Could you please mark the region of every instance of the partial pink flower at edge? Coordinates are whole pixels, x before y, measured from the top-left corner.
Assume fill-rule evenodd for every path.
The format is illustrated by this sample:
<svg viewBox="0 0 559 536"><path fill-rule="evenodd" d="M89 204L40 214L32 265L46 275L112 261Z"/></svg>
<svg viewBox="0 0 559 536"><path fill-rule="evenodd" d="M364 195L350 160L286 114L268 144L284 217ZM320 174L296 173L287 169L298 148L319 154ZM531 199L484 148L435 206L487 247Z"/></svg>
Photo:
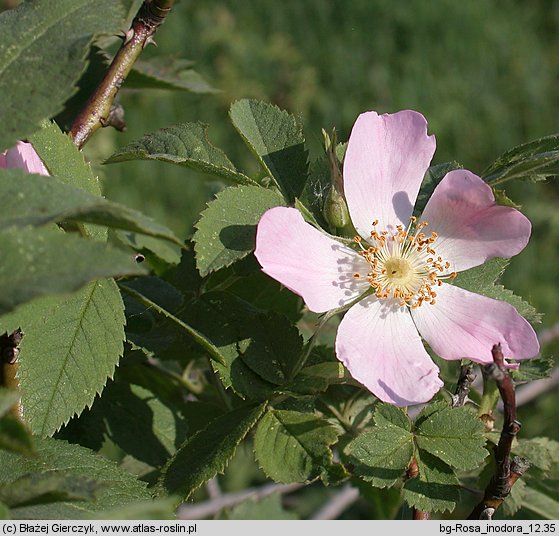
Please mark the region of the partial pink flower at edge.
<svg viewBox="0 0 559 536"><path fill-rule="evenodd" d="M309 225L295 208L277 207L266 212L258 223L255 253L263 271L302 297L310 310L320 313L348 304L365 294L364 298L349 309L340 323L336 340L336 354L354 377L383 401L402 406L426 402L442 387L437 368L424 348L420 335L441 358L452 360L467 358L480 363L492 362L491 347L500 342L506 358L520 360L534 357L539 351L539 344L531 326L510 304L478 295L447 283L457 272L477 266L494 257L510 257L519 253L527 244L532 229L529 220L514 208L496 205L490 186L466 169L449 172L439 184L427 204L420 220L414 221L411 217L421 182L435 151L435 138L427 135L427 122L421 114L411 111L382 115L368 112L359 116L352 130L344 162L344 188L351 218L361 237L358 251L348 247Z"/></svg>
<svg viewBox="0 0 559 536"><path fill-rule="evenodd" d="M0 154L0 168L7 169L14 168L18 168L30 173L48 176L49 174L44 164L30 143L19 141L16 146Z"/></svg>

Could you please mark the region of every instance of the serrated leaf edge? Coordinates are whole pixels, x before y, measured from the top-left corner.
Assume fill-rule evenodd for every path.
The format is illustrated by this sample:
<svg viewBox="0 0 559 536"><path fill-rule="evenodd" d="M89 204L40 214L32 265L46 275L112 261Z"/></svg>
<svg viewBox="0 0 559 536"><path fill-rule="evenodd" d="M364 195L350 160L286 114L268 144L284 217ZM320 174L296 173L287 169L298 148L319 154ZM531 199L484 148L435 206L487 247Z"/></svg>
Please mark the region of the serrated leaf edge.
<svg viewBox="0 0 559 536"><path fill-rule="evenodd" d="M206 270L202 270L199 265L198 259L202 253L197 238L197 234L202 231L199 226L206 216L208 211L211 210L213 203L221 200L224 196L229 195L229 192L233 190L240 190L253 187L258 190L262 189L269 190L259 185L250 184L248 185L244 185L239 185L231 186L222 190L215 195L213 199L209 200L206 204L206 208L202 210L198 219L194 225L195 231L192 237L192 241L194 245L194 249L196 262L196 267L202 277L205 277L212 273L221 269L226 268L245 258L251 254L253 250L249 250L245 252L240 256L233 259L225 264L221 264L218 268L213 268L211 267Z"/></svg>
<svg viewBox="0 0 559 536"><path fill-rule="evenodd" d="M83 411L92 407L97 396L100 396L106 386L108 380L112 380L114 378L114 374L124 353L124 343L126 338L124 329L126 325L126 318L124 314L124 304L122 301L122 297L115 282L111 277L106 280L112 282L115 286L117 293L120 298L122 305L123 332L124 336L121 342L121 350L119 351L118 358L116 362L102 384L96 389L90 402L88 403L81 409L73 412L67 419L61 422L55 430L51 434L45 433L45 423L47 419L43 419L43 423L40 430L36 434L44 438L57 432L73 418L79 416ZM98 281L94 280L87 284L92 285L92 291L88 301L88 305L82 309L85 309L90 306L93 294L98 287ZM56 385L58 385L62 376L62 370L64 369L69 358L70 349L68 349L64 362L64 366L60 367L61 371ZM54 389L49 404L51 406L54 394ZM19 379L20 372L18 369L17 378ZM75 341L75 336L73 340Z"/></svg>
<svg viewBox="0 0 559 536"><path fill-rule="evenodd" d="M129 161L142 160L160 161L178 165L183 165L198 172L205 173L210 173L201 168L206 167L214 171L213 175L222 178L227 178L233 182L239 184L258 185L258 183L243 173L236 169L234 165L223 151L211 142L208 136L209 124L199 122L191 122L181 123L168 127L162 128L156 131L148 133L130 143L118 150L108 158L102 162L103 165ZM205 160L198 160L177 155L172 155L168 153L149 153L144 147L136 147L127 151L126 149L135 145L139 145L160 133L162 133L179 138L180 143L184 145L184 143L172 130L186 125L194 125L201 127L203 135L203 141L215 150L220 151L231 165L231 168L215 164ZM138 156L126 157L127 152Z"/></svg>
<svg viewBox="0 0 559 536"><path fill-rule="evenodd" d="M248 99L240 99L232 103L229 110L229 116L234 127L251 153L258 161L261 166L287 201L289 201L289 193L282 188L275 175L263 159L258 153L249 140L238 127L233 118L232 113L234 106L239 105L244 102L250 103L263 104L281 115L283 119L287 119L295 125L303 143L305 142L302 126L296 119L294 115L272 103L267 102L254 99ZM308 151L305 148L307 173L309 164L308 155ZM261 135L260 137L261 141L263 142Z"/></svg>
<svg viewBox="0 0 559 536"><path fill-rule="evenodd" d="M277 481L270 475L262 465L257 453L254 444L253 449L254 456L259 468L265 473L267 477L276 482L291 483L289 482ZM290 437L293 437L309 457L314 461L314 455L313 457L299 440L290 432ZM329 463L333 463L333 452L328 447L326 455ZM306 484L314 481L322 475L322 469L318 475L304 481ZM269 408L266 412L261 415L261 420L267 415L275 412L275 408ZM337 431L331 424L326 421L324 422L329 425L332 430ZM336 438L331 444L325 446L332 446L336 441L339 434L338 432ZM286 428L283 422L276 418L276 420L285 428ZM321 419L313 414L308 414L319 420ZM290 410L281 410L285 412Z"/></svg>

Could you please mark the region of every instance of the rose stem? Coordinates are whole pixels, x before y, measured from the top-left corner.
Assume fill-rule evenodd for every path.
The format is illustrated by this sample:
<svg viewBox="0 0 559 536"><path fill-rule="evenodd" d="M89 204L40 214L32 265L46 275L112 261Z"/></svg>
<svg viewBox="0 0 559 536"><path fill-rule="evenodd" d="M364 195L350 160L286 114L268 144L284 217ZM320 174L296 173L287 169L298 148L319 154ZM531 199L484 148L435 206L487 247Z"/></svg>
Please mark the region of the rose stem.
<svg viewBox="0 0 559 536"><path fill-rule="evenodd" d="M71 128L70 133L75 145L81 148L95 131L103 126L108 126L114 99L127 76L143 50L149 43L153 43L153 36L158 28L165 20L173 5L176 0L145 0L139 10L124 38L123 44L117 53L102 80L74 121Z"/></svg>

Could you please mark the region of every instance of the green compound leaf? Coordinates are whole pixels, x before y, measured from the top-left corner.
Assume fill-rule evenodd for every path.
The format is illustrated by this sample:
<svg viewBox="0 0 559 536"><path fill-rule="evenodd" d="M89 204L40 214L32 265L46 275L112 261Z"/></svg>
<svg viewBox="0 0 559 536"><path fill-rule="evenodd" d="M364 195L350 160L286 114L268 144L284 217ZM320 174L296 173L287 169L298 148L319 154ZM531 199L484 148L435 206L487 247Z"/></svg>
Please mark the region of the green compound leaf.
<svg viewBox="0 0 559 536"><path fill-rule="evenodd" d="M202 276L230 265L234 262L245 257L254 249L257 224L264 212L273 207L284 205L281 195L274 191L255 186L239 186L225 189L217 195L215 199L208 204L208 208L203 211L200 219L196 225L197 229L193 237L195 248L197 266Z"/></svg>
<svg viewBox="0 0 559 536"><path fill-rule="evenodd" d="M503 154L484 171L482 176L490 185L494 186L515 179L529 180L534 182L544 180L559 173L559 134L555 134L528 142L510 149Z"/></svg>
<svg viewBox="0 0 559 536"><path fill-rule="evenodd" d="M308 168L308 156L301 127L292 115L272 104L250 99L243 99L232 104L230 111L230 116L233 124L251 151L258 160L268 175L273 178L287 200L291 202L301 195L307 178Z"/></svg>
<svg viewBox="0 0 559 536"><path fill-rule="evenodd" d="M261 416L265 409L265 404L260 404L241 407L213 420L202 430L197 433L184 444L169 461L164 468L158 484L159 492L178 495L185 501L194 490L224 470L239 444Z"/></svg>
<svg viewBox="0 0 559 536"><path fill-rule="evenodd" d="M99 33L113 34L118 32L123 19L123 12L119 3L112 0L45 0L22 3L15 9L0 13L0 32L2 39L0 47L0 114L2 121L2 129L0 133L0 151L14 145L17 140L27 137L37 129L40 121L53 116L61 110L64 102L75 92L75 86L86 66L86 59L89 46L95 35Z"/></svg>
<svg viewBox="0 0 559 536"><path fill-rule="evenodd" d="M215 176L229 183L254 184L252 179L237 171L224 152L211 144L207 137L207 126L200 123L182 123L144 136L140 139L122 148L111 156L105 163L108 164L133 160L156 160L184 166L199 172Z"/></svg>
<svg viewBox="0 0 559 536"><path fill-rule="evenodd" d="M74 235L64 233L56 229L44 229L16 229L0 232L0 302L0 314L6 313L18 306L40 296L72 292L94 279L105 277L128 275L142 275L146 270L133 261L132 257L126 253L91 240L85 240Z"/></svg>
<svg viewBox="0 0 559 536"><path fill-rule="evenodd" d="M403 497L410 506L422 511L433 512L453 511L460 499L459 482L452 469L439 459L420 449L416 454L419 471L419 476L405 482L403 489Z"/></svg>
<svg viewBox="0 0 559 536"><path fill-rule="evenodd" d="M377 406L374 415L375 427L361 434L348 445L346 449L350 462L355 466L353 474L370 483L374 486L383 488L391 486L399 480L406 471L412 458L414 450L411 422L405 413L398 408L385 404Z"/></svg>
<svg viewBox="0 0 559 536"><path fill-rule="evenodd" d="M123 350L124 332L124 309L118 286L111 280L99 280L91 283L79 291L67 297L46 297L19 308L12 314L1 319L1 329L12 331L20 326L25 334L20 347L20 366L19 371L23 406L27 423L34 433L42 436L51 435L73 416L92 404L95 396L102 391L108 378L112 376Z"/></svg>
<svg viewBox="0 0 559 536"><path fill-rule="evenodd" d="M327 479L329 470L332 465L332 452L330 448L337 440L338 432L333 426L323 419L311 415L294 411L270 409L260 421L257 428L254 441L255 455L261 467L268 476L277 482L289 483L294 482L306 482L318 476Z"/></svg>
<svg viewBox="0 0 559 536"><path fill-rule="evenodd" d="M64 183L52 177L48 178L38 175L32 175L16 169L0 170L0 199L4 208L0 214L0 231L12 227L42 226L54 222L86 222L136 232L167 240L182 247L182 242L174 235L172 231L140 213L117 203L111 202L97 195L92 195L83 190Z"/></svg>
<svg viewBox="0 0 559 536"><path fill-rule="evenodd" d="M0 484L10 484L26 475L35 474L49 475L54 472L60 474L96 482L100 486L94 501L88 502L60 503L22 507L12 510L12 517L20 519L75 519L91 517L92 513L123 506L141 500L148 500L150 496L145 483L138 480L131 474L121 469L113 462L82 447L59 440L34 438L39 456L32 458L23 458L18 455L0 452Z"/></svg>
<svg viewBox="0 0 559 536"><path fill-rule="evenodd" d="M145 60L136 62L125 83L125 89L157 89L180 90L198 94L205 94L218 93L219 91L214 88L197 72L192 69L193 63L188 60L172 58L157 58L152 60Z"/></svg>
<svg viewBox="0 0 559 536"><path fill-rule="evenodd" d="M495 299L504 301L514 306L519 313L529 321L534 323L541 321L541 315L528 303L511 291L496 283L509 263L509 259L494 258L481 265L459 273L454 282L455 285L469 291L476 293Z"/></svg>
<svg viewBox="0 0 559 536"><path fill-rule="evenodd" d="M435 456L454 468L465 470L478 468L488 454L485 448L484 426L481 420L467 408L451 408L438 403L426 408L419 416L416 424L417 428L415 434L417 445L422 449Z"/></svg>

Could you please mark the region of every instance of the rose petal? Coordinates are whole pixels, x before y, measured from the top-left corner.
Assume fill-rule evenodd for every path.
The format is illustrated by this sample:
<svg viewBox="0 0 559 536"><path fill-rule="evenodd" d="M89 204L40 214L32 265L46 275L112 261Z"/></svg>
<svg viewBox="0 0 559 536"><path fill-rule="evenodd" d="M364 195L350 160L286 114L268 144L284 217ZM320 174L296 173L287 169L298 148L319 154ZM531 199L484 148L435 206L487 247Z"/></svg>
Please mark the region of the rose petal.
<svg viewBox="0 0 559 536"><path fill-rule="evenodd" d="M393 229L398 223L407 226L424 175L435 151L436 144L434 136L427 136L427 122L420 113L412 111L402 111L394 114L385 114L380 116L375 112L367 112L359 116L352 130L344 160L344 189L351 218L356 229L363 238L369 237L374 219L379 219L378 230Z"/></svg>
<svg viewBox="0 0 559 536"><path fill-rule="evenodd" d="M22 142L18 142L16 146L6 152L6 168L18 168L28 172L48 176L49 174L43 163L30 143Z"/></svg>
<svg viewBox="0 0 559 536"><path fill-rule="evenodd" d="M528 359L538 354L539 348L537 337L532 327L516 310L512 305L467 291L458 287L443 283L437 290L435 305L425 304L412 311L412 317L420 333L438 356L449 360L466 358L481 363L493 362L491 350L494 345L500 343L505 357L516 360Z"/></svg>
<svg viewBox="0 0 559 536"><path fill-rule="evenodd" d="M293 208L277 207L269 210L262 216L257 229L255 255L262 267L263 271L303 298L309 309L315 312L324 312L347 304L370 287L365 278L370 266L355 251L332 239L305 222L299 211ZM356 273L362 273L361 279L357 280L352 276Z"/></svg>
<svg viewBox="0 0 559 536"><path fill-rule="evenodd" d="M6 169L7 167L7 165L5 153L0 153L0 169Z"/></svg>
<svg viewBox="0 0 559 536"><path fill-rule="evenodd" d="M339 326L336 341L336 352L338 357L346 366L354 378L361 383L381 400L400 406L428 402L444 383L438 378L438 369L427 353L407 309L395 303L369 296L355 305L346 313Z"/></svg>
<svg viewBox="0 0 559 536"><path fill-rule="evenodd" d="M481 178L466 170L456 170L448 173L435 189L427 204L421 219L430 223L424 232L436 231L439 236L433 246L439 256L451 263L450 271L461 271L482 264L492 257L510 257L520 252L526 245L530 236L531 228L530 222L523 214L511 207L496 205L492 190Z"/></svg>

